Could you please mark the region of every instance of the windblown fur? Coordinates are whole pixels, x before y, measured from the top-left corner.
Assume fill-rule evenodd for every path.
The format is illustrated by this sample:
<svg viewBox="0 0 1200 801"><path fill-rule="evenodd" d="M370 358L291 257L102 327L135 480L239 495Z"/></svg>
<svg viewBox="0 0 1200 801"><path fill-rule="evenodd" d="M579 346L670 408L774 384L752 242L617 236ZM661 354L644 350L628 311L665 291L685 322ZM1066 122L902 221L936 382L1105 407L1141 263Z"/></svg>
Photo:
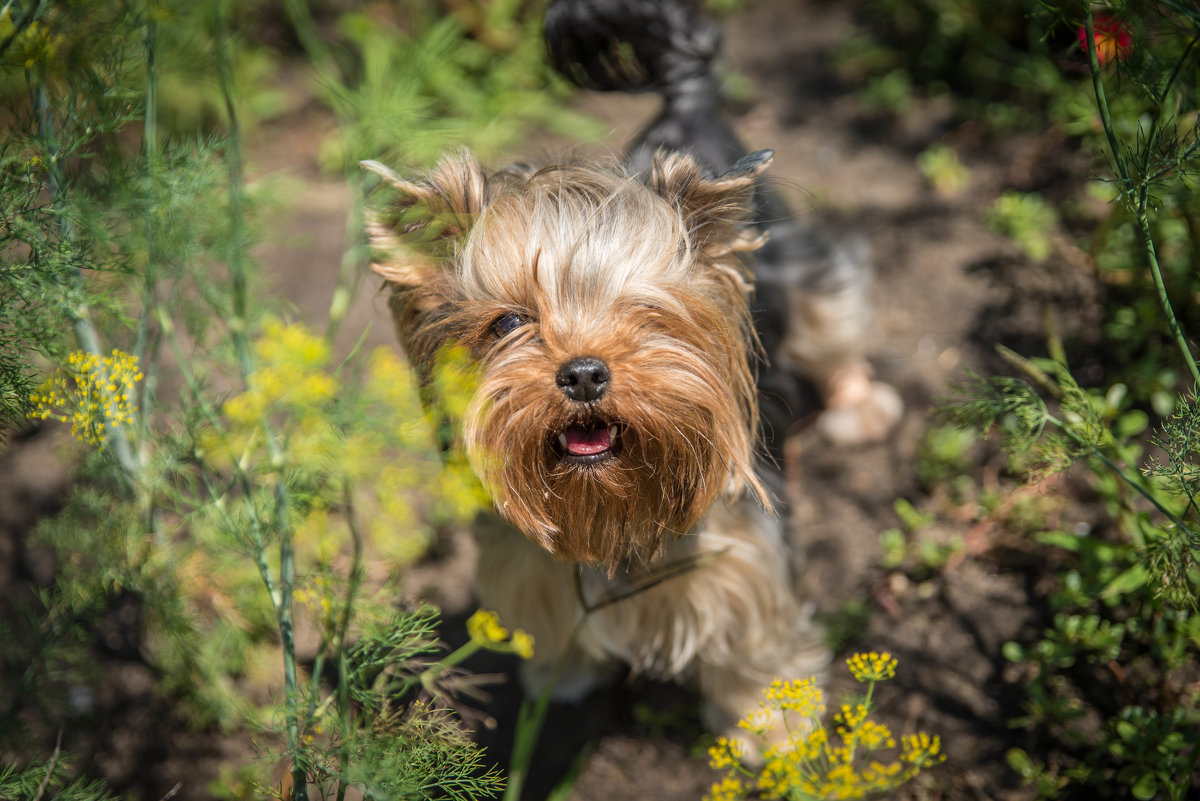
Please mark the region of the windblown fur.
<svg viewBox="0 0 1200 801"><path fill-rule="evenodd" d="M374 246L386 256L375 268L392 282L391 304L401 339L414 362L429 365L436 350L452 341L466 346L480 366L481 381L462 434L472 465L492 495L498 512L539 545L562 559L614 569L624 561L650 562L669 538L691 532L719 496L748 489L766 500L753 468L757 410L751 361L756 343L748 309L749 274L736 255L759 244L743 227L755 177L770 159L762 153L721 179L705 179L689 156L665 152L655 160L648 182L637 181L620 167L572 164L487 176L469 154L450 155L426 178L409 183L377 167L399 193L395 203L374 217L370 229ZM612 373L611 385L597 401L581 404L566 397L553 379L560 366L574 357L601 357ZM572 426L605 427L616 433L611 459L579 465L563 458L557 437ZM498 337L494 322L514 314L521 324ZM399 240L397 232L433 247L420 253Z"/></svg>

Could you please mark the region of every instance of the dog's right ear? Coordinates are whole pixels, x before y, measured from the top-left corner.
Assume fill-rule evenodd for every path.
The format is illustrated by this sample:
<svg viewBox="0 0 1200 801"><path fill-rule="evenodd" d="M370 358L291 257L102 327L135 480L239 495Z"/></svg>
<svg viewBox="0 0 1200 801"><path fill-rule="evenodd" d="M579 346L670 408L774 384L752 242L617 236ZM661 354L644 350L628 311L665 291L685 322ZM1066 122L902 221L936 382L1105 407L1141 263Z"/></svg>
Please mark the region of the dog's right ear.
<svg viewBox="0 0 1200 801"><path fill-rule="evenodd" d="M431 269L437 269L437 263L452 253L459 240L464 237L486 205L489 193L489 182L482 168L472 154L465 149L442 159L429 174L414 180L407 180L377 161L361 161L361 167L380 176L396 195L384 205L368 212L366 229L373 254L372 269L393 284L408 286L422 283Z"/></svg>
<svg viewBox="0 0 1200 801"><path fill-rule="evenodd" d="M684 152L661 149L654 154L648 181L648 187L674 205L697 248L711 257L722 258L733 252L754 250L765 241L761 235L747 229L745 222L751 213L756 183L773 158L773 153L768 150L752 153L742 158L725 173L715 178L707 176L693 156Z"/></svg>

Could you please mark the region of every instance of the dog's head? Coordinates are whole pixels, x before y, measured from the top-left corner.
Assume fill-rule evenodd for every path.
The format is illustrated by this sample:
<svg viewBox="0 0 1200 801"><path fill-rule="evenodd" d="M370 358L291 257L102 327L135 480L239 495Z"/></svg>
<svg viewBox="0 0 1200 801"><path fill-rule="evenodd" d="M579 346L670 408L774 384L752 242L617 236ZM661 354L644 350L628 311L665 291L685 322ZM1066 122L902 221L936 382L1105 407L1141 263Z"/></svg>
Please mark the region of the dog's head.
<svg viewBox="0 0 1200 801"><path fill-rule="evenodd" d="M482 377L460 433L473 467L493 498L497 511L545 549L565 559L614 568L625 559L651 559L668 537L690 531L724 492L763 491L753 471L757 410L751 364L757 344L748 310L749 275L737 255L760 244L743 227L756 178L771 159L766 152L752 155L719 179L706 178L688 155L661 153L644 179L628 176L620 167L570 164L486 175L469 153L448 157L424 178L408 181L374 162L363 163L390 184L396 196L368 223L378 271L392 286L391 304L399 336L413 364L427 369L442 346L455 341L468 349Z"/></svg>

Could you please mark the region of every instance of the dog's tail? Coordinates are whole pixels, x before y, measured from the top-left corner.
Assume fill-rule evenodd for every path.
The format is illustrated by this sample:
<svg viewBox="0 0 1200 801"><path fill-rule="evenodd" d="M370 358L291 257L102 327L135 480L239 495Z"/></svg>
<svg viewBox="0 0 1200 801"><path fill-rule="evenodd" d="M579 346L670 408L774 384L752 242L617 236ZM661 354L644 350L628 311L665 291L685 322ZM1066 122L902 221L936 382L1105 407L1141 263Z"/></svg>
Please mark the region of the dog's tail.
<svg viewBox="0 0 1200 801"><path fill-rule="evenodd" d="M600 91L655 92L665 98L662 113L630 144L629 165L638 171L648 165L653 152L661 148L690 152L713 174L724 174L746 153L720 112L721 96L712 67L720 49L720 28L689 0L554 0L545 12L544 31L551 62L560 73L582 87Z"/></svg>
<svg viewBox="0 0 1200 801"><path fill-rule="evenodd" d="M720 48L720 31L715 25L698 15L689 0L554 0L546 11L544 29L552 63L559 71L582 87L602 91L654 91L672 93L708 79L712 60Z"/></svg>

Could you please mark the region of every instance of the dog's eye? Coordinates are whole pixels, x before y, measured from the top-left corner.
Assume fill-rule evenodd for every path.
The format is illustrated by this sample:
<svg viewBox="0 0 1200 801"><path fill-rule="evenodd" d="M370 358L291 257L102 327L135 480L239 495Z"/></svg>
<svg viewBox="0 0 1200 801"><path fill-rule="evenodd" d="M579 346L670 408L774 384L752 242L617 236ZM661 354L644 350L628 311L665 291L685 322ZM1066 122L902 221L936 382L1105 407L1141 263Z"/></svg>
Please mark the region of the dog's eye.
<svg viewBox="0 0 1200 801"><path fill-rule="evenodd" d="M494 336L498 338L503 338L518 328L526 324L527 320L524 316L516 313L506 313L497 318L492 324L490 329Z"/></svg>

